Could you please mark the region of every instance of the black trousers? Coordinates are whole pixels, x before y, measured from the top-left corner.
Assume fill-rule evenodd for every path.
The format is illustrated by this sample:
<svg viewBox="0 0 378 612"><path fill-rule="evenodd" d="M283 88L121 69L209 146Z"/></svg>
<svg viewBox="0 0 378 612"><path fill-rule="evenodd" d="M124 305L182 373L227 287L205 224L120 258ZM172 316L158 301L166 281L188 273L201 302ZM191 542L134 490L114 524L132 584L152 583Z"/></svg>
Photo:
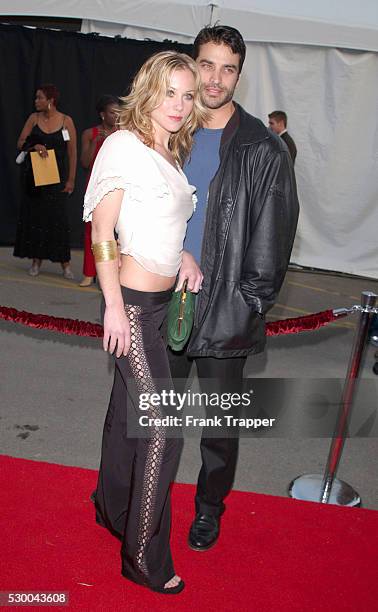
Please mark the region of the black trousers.
<svg viewBox="0 0 378 612"><path fill-rule="evenodd" d="M235 428L231 431L225 431L225 437L219 437L219 432L214 436L215 430L210 427L203 427L200 446L202 463L198 479L195 500L195 511L219 517L225 509L223 501L232 488L237 463L239 440L235 435ZM246 357L221 359L209 357L190 359L185 352L175 353L168 348L168 353L172 376L177 391L183 392L183 383L188 378L193 361L195 361L202 393L215 393L219 394L234 392L240 393L242 388L243 373ZM207 406L205 416L210 417L222 414L222 408L218 406ZM238 413L237 408L232 408L232 414L237 417Z"/></svg>
<svg viewBox="0 0 378 612"><path fill-rule="evenodd" d="M141 412L139 402L140 393L158 393L161 382L172 384L165 344L162 338L161 330L172 291L148 293L122 288L123 298L131 329L131 347L127 357L116 358L114 382L103 432L102 455L96 497L97 521L122 540L121 554L123 575L139 583L154 586L161 586L175 575L170 548L170 485L175 476L182 446L182 438L168 438L164 426L155 426L147 431L138 423L141 416L157 418L165 416L160 407L149 406L147 411Z"/></svg>

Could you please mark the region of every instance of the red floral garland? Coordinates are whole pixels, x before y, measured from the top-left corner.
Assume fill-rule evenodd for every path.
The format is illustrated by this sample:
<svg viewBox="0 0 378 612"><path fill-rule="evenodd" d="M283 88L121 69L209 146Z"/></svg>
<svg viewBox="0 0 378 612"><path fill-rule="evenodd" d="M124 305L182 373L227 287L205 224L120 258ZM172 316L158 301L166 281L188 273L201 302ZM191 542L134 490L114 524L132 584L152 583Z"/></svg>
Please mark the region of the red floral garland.
<svg viewBox="0 0 378 612"><path fill-rule="evenodd" d="M70 335L99 338L103 337L103 327L99 324L88 322L40 314L35 314L24 311L18 311L17 309L0 306L0 319L11 321L30 327L38 329L45 329ZM321 312L296 318L293 318L271 322L266 324L266 332L267 336L272 336L297 333L304 331L313 331L341 317L334 315L333 310L327 310Z"/></svg>

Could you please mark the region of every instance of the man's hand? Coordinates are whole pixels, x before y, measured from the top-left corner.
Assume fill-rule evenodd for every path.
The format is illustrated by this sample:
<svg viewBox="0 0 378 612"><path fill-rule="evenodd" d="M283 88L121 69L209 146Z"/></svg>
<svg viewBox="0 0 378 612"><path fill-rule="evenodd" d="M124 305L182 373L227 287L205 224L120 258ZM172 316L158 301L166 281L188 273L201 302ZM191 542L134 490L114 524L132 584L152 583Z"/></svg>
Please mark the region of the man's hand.
<svg viewBox="0 0 378 612"><path fill-rule="evenodd" d="M116 349L116 356L118 359L122 355L126 356L130 347L130 325L124 309L118 306L107 306L105 310L104 323L104 327L103 348L111 354L113 354Z"/></svg>
<svg viewBox="0 0 378 612"><path fill-rule="evenodd" d="M198 293L202 287L203 275L196 261L192 255L188 251L183 251L182 262L178 277L178 281L176 287L176 291L180 291L186 278L188 281L187 288L193 293Z"/></svg>

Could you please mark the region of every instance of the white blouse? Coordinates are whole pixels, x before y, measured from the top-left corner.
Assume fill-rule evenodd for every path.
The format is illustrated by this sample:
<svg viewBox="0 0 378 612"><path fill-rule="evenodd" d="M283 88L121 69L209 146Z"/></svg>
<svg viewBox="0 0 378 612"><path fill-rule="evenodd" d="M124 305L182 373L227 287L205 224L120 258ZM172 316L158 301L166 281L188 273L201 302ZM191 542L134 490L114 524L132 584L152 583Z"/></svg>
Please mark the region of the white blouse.
<svg viewBox="0 0 378 612"><path fill-rule="evenodd" d="M116 226L122 254L132 255L145 270L165 276L175 276L180 268L187 222L193 213L196 198L194 194L195 188L189 184L186 177L178 165L176 170L163 156L141 142L136 135L127 130L119 130L107 137L97 155L85 195L83 221L91 221L93 211L106 194L116 189L124 190L120 212Z"/></svg>

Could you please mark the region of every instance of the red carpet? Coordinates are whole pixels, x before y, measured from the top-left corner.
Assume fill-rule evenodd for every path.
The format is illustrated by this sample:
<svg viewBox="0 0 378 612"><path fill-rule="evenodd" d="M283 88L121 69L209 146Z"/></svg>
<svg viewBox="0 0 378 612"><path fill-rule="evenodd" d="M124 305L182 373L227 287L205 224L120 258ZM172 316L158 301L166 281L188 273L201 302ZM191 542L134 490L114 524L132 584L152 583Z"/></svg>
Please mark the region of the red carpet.
<svg viewBox="0 0 378 612"><path fill-rule="evenodd" d="M119 543L94 522L92 505L88 499L96 483L96 471L61 466L0 456L1 526L1 574L0 591L67 591L71 594L68 608L55 607L50 609L97 611L161 611L172 610L198 612L209 611L306 612L351 611L374 612L378 607L377 552L378 512L360 509L346 509L251 493L234 492L229 496L220 541L213 550L202 553L190 551L186 544L187 531L192 517L194 487L189 485L175 485L173 495L173 552L177 572L185 579L187 586L183 593L177 596L160 595L128 582L120 576Z"/></svg>

